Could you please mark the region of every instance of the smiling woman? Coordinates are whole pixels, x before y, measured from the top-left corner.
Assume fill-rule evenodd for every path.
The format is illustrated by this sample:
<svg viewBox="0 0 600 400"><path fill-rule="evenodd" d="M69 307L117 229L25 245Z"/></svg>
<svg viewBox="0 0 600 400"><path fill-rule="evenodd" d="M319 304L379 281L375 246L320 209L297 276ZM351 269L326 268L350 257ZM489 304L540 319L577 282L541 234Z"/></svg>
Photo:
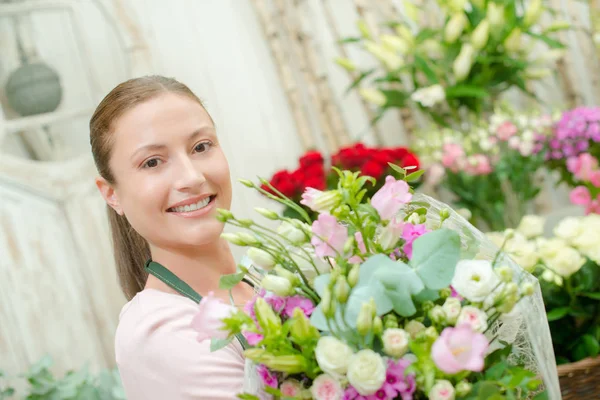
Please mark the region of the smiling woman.
<svg viewBox="0 0 600 400"><path fill-rule="evenodd" d="M107 205L118 271L122 288L129 301L122 310L115 342L117 363L128 399L231 399L243 388L245 363L239 343L235 342L215 353L210 352L209 340L198 341L190 323L199 308L193 303L210 294L221 300L229 299L229 293L218 288L219 276L236 271L236 263L227 243L220 237L224 225L216 219L216 208L230 209L232 190L228 163L220 146L213 121L199 99L184 85L170 78L152 76L133 79L118 85L100 103L90 122L90 137L93 154L99 174L95 182ZM252 288L242 283L231 290L237 303L245 303L253 294Z"/></svg>

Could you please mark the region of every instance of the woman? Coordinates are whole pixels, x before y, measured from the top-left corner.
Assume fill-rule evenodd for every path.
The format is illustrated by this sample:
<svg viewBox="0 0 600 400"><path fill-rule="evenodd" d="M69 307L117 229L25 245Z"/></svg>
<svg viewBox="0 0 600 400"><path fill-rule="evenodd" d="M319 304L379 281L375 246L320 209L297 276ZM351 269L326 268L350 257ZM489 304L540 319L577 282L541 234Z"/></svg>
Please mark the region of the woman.
<svg viewBox="0 0 600 400"><path fill-rule="evenodd" d="M232 191L228 164L218 139L213 121L198 98L184 85L172 79L156 76L133 79L118 85L100 103L90 121L90 141L99 176L96 180L97 187L107 203L115 256L121 287L129 301L122 310L116 334L116 359L128 400L234 399L243 389L245 363L240 342L236 341L218 352L210 352L210 340L197 341L198 333L191 328L191 321L199 311L196 301L212 292L216 298L229 301L229 293L218 288L219 276L236 271L236 263L227 243L220 236L224 225L216 219L216 208L228 209L231 203ZM251 287L242 283L231 290L236 304L243 304L254 295Z"/></svg>

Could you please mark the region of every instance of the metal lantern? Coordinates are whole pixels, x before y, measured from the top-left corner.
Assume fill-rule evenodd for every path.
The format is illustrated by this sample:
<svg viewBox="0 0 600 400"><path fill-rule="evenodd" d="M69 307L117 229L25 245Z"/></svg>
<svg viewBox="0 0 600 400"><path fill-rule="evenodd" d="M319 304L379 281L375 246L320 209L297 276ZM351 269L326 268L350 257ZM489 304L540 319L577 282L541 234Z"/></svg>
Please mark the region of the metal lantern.
<svg viewBox="0 0 600 400"><path fill-rule="evenodd" d="M10 106L18 113L23 116L52 112L59 106L62 98L62 88L60 82L60 78L57 72L46 64L39 62L34 63L26 63L13 72L9 76L5 91Z"/></svg>

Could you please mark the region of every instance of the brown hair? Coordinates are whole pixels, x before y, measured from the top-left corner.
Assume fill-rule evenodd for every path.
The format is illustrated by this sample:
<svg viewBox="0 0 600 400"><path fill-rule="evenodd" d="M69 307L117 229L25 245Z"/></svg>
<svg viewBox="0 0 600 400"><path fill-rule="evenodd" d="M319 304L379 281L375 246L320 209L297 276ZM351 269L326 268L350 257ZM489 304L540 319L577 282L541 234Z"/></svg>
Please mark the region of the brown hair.
<svg viewBox="0 0 600 400"><path fill-rule="evenodd" d="M109 163L114 139L114 122L127 111L140 104L166 93L174 93L186 96L203 105L200 99L185 85L174 79L161 76L146 76L125 81L114 88L98 105L90 121L90 142L95 163L99 174L109 183L113 185L117 184L115 177L110 169ZM128 301L144 288L147 277L144 267L145 262L150 258L150 250L147 241L133 229L125 216L121 216L108 205L107 209L113 242L114 254L120 285Z"/></svg>

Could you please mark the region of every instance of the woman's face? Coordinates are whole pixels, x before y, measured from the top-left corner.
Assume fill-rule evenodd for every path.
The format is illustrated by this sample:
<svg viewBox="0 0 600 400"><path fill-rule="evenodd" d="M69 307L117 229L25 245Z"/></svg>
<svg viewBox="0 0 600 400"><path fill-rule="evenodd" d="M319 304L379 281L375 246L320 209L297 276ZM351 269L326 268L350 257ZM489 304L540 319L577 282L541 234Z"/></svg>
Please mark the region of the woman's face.
<svg viewBox="0 0 600 400"><path fill-rule="evenodd" d="M134 229L152 245L168 249L205 245L218 239L224 226L216 218L216 208L230 209L232 193L229 166L225 156L218 142L213 122L204 108L197 102L182 95L167 93L136 106L118 119L113 126L113 144L110 167L116 182L113 186L99 177L97 184L107 203L120 214L124 214Z"/></svg>

